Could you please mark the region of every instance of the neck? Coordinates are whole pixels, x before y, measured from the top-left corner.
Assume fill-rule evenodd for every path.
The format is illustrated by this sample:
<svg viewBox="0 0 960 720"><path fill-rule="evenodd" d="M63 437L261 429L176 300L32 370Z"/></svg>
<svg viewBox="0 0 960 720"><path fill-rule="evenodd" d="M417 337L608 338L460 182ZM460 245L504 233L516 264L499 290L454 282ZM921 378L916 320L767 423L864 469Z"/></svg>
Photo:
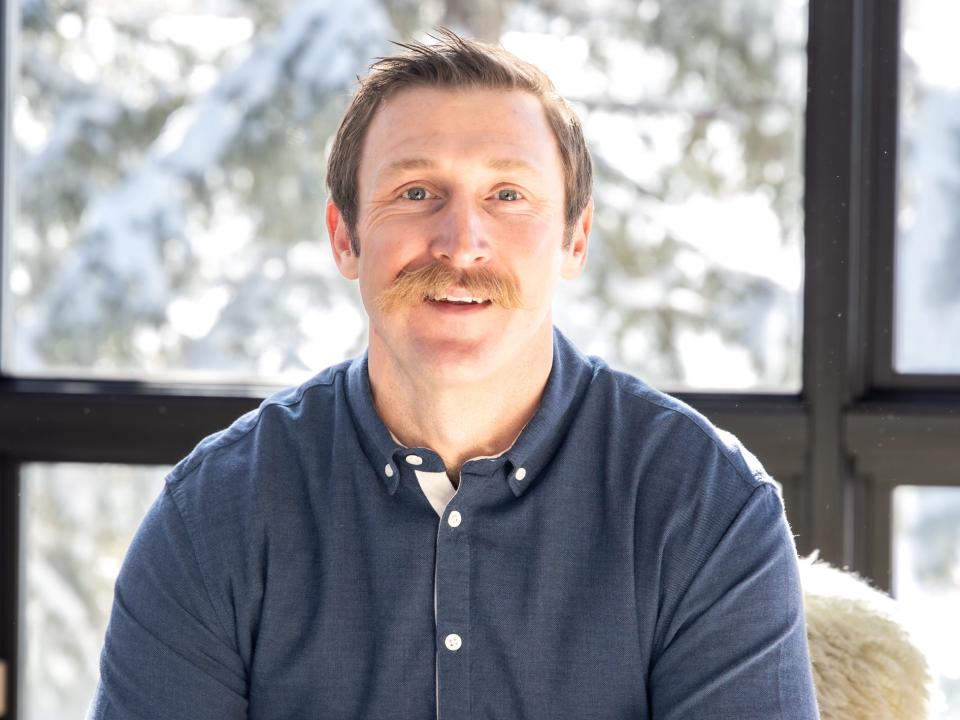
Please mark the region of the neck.
<svg viewBox="0 0 960 720"><path fill-rule="evenodd" d="M428 447L440 456L452 481L458 485L461 465L472 458L497 455L507 450L536 411L552 366L552 342L542 351L525 357L522 365L467 383L446 384L436 378L412 373L374 352L371 344L368 367L375 408L387 427L401 443L409 447Z"/></svg>

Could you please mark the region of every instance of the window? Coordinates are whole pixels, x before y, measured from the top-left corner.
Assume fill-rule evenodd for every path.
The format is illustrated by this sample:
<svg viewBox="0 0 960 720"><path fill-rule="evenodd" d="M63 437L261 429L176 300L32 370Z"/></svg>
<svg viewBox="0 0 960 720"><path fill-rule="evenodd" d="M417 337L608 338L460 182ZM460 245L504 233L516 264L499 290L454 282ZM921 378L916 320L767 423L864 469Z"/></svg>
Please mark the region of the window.
<svg viewBox="0 0 960 720"><path fill-rule="evenodd" d="M453 22L493 39L545 68L581 112L596 164L597 217L589 273L558 296L558 322L583 348L672 389L796 391L799 387L802 196L801 154L806 6L793 0L765 3L725 0L711 5L610 2L606 13L585 12L580 3L509 2L468 10L453 2L442 11L410 8L385 0L368 8L295 2L131 4L91 0L81 4L20 3L18 62L11 107L15 172L9 179L14 192L4 363L16 375L296 381L363 348L364 318L355 288L341 279L329 256L323 224L324 154L357 73L408 29Z"/></svg>
<svg viewBox="0 0 960 720"><path fill-rule="evenodd" d="M902 372L960 373L960 212L956 200L960 192L960 77L955 69L960 65L960 54L951 32L960 22L960 9L955 4L923 0L908 0L904 3L901 78L900 180L897 225L895 338L896 342L896 369Z"/></svg>
<svg viewBox="0 0 960 720"><path fill-rule="evenodd" d="M22 497L21 520L22 576L24 583L24 629L19 661L25 672L21 680L22 713L25 718L72 718L90 703L98 675L98 659L113 597L113 586L129 541L140 519L161 490L164 467L64 463L28 463L21 467Z"/></svg>
<svg viewBox="0 0 960 720"><path fill-rule="evenodd" d="M903 485L894 491L894 593L912 624L912 630L928 654L938 683L940 717L960 717L960 632L955 621L956 609L960 603L960 487L921 487Z"/></svg>

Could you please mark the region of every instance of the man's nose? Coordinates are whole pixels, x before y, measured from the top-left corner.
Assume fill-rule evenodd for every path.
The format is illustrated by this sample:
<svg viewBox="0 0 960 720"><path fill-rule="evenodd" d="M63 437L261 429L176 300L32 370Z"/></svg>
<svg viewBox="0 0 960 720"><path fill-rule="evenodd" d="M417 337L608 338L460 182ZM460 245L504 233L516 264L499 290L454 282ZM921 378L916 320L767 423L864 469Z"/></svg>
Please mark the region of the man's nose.
<svg viewBox="0 0 960 720"><path fill-rule="evenodd" d="M482 216L482 209L476 206L466 199L453 199L448 202L442 213L442 217L431 245L431 253L436 260L443 261L458 267L470 267L487 262L490 256L490 249Z"/></svg>

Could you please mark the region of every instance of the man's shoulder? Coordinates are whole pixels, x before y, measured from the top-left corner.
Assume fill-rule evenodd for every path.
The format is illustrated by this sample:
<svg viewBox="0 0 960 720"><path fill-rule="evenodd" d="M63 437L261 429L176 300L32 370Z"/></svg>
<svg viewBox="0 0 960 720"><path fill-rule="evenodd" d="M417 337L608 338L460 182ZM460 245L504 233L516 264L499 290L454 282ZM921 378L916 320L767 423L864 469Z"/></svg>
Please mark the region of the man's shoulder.
<svg viewBox="0 0 960 720"><path fill-rule="evenodd" d="M698 410L680 399L655 388L637 376L610 367L602 360L590 358L594 365L594 389L599 392L599 403L609 408L617 408L611 417L612 430L622 436L625 442L631 442L646 456L655 458L658 465L682 468L713 462L743 480L748 490L771 481L759 460L731 433L716 426Z"/></svg>
<svg viewBox="0 0 960 720"><path fill-rule="evenodd" d="M594 378L601 402L614 409L604 428L613 439L604 439L604 445L620 454L619 465L628 481L636 509L635 540L643 558L653 560L643 566L651 575L650 583L660 583L678 598L713 552L726 552L720 540L738 521L755 533L782 523L783 506L779 488L759 461L734 435L717 427L694 407L626 373L600 367Z"/></svg>
<svg viewBox="0 0 960 720"><path fill-rule="evenodd" d="M234 466L249 466L261 451L283 446L283 437L295 442L298 435L309 434L320 437L331 420L336 402L336 387L343 381L352 361L345 361L320 372L300 385L283 389L264 399L257 408L242 415L227 427L204 438L167 475L168 484L180 483L206 465L215 464L220 470Z"/></svg>

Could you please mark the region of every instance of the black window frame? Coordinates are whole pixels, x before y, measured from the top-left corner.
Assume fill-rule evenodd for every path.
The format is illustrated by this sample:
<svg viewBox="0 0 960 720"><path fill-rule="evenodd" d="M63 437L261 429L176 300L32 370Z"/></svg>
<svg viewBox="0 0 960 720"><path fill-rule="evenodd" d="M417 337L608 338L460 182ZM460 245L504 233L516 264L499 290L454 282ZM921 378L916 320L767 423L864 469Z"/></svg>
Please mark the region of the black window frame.
<svg viewBox="0 0 960 720"><path fill-rule="evenodd" d="M807 51L807 104L805 112L805 259L802 389L796 394L679 393L680 397L741 438L783 485L786 504L801 554L818 549L822 558L854 569L885 590L891 587L892 493L896 485L960 485L960 459L952 444L960 435L960 375L920 375L897 373L893 366L893 322L900 40L900 2L810 0ZM20 605L19 466L31 462L174 464L202 437L221 428L256 405L273 387L14 377L0 373L0 659L6 663L7 718L16 718ZM0 12L0 75L3 79L0 115L7 124L12 14ZM9 248L6 203L0 209L0 248ZM4 195L8 195L6 146L0 146L0 166ZM0 278L4 278L4 255L0 252Z"/></svg>

